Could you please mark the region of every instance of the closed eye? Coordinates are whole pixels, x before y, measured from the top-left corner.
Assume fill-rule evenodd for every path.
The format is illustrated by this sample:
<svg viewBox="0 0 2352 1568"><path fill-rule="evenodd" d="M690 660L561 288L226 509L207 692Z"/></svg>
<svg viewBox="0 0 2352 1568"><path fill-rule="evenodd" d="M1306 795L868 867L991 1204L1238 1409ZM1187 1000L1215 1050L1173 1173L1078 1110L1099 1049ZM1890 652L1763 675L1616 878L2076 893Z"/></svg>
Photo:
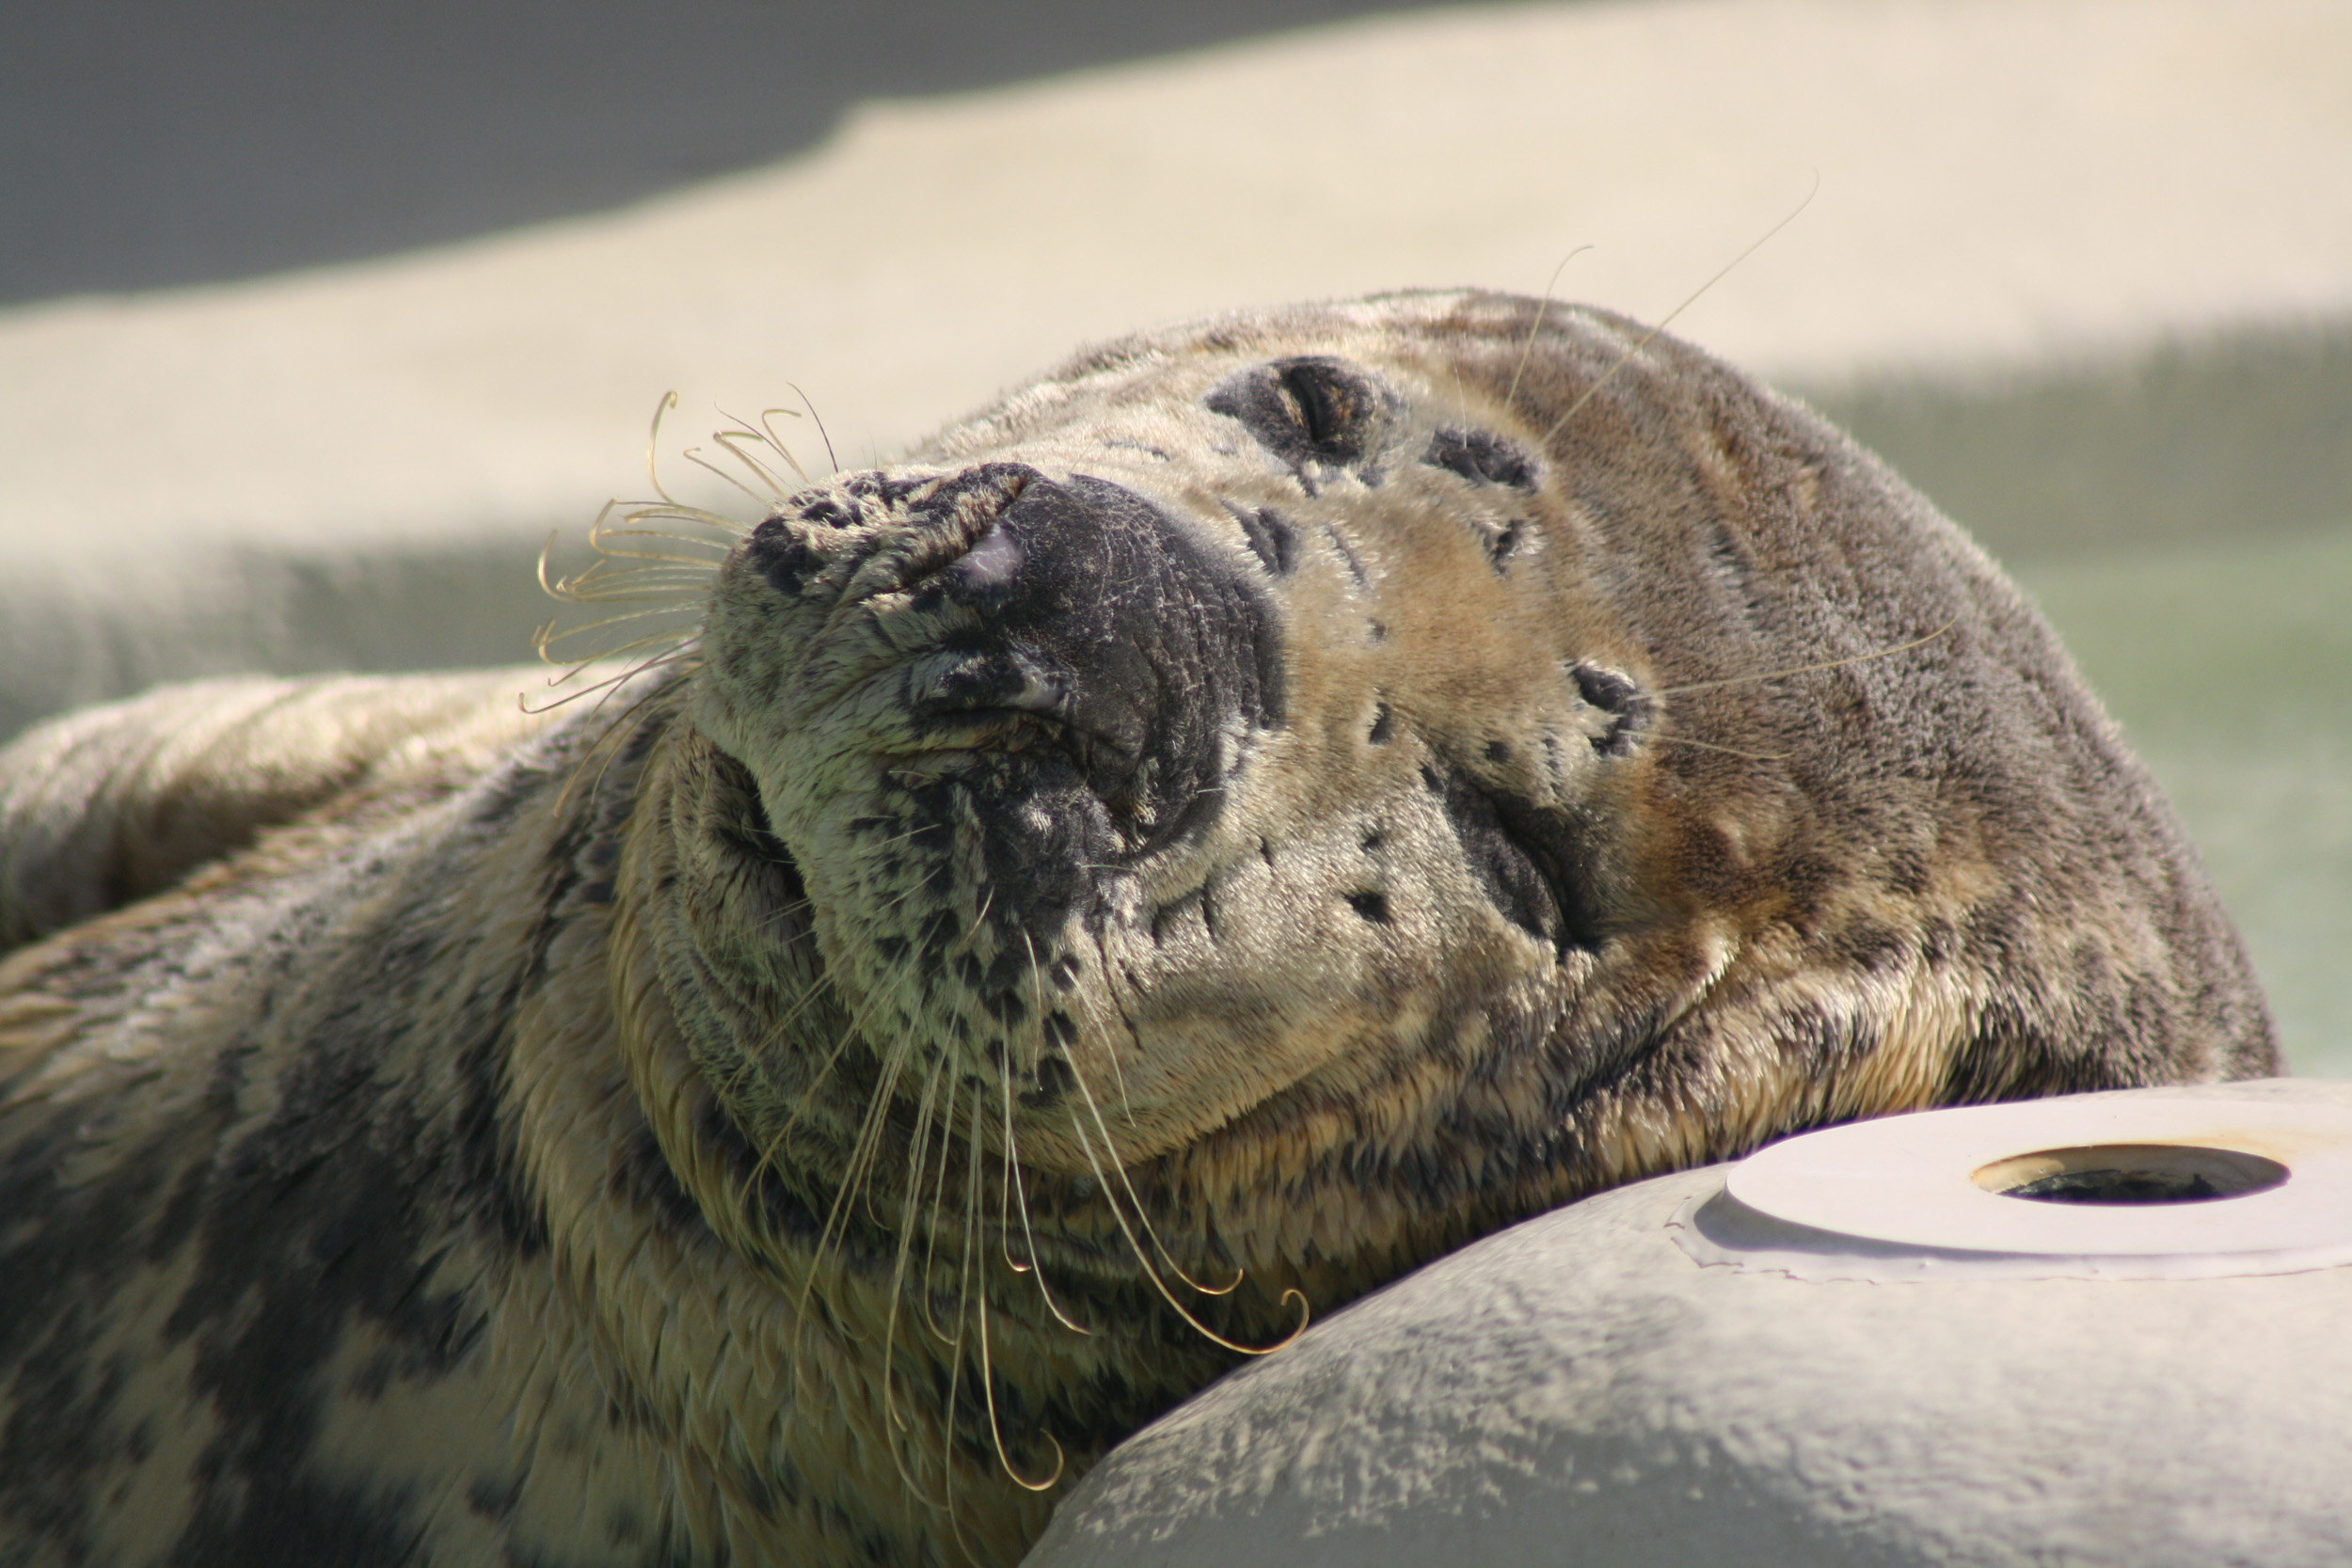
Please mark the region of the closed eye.
<svg viewBox="0 0 2352 1568"><path fill-rule="evenodd" d="M1490 792L1456 771L1439 775L1432 771L1423 776L1438 795L1471 873L1498 911L1534 938L1560 952L1596 947L1601 938L1589 878L1580 874L1572 827L1526 802L1501 792Z"/></svg>

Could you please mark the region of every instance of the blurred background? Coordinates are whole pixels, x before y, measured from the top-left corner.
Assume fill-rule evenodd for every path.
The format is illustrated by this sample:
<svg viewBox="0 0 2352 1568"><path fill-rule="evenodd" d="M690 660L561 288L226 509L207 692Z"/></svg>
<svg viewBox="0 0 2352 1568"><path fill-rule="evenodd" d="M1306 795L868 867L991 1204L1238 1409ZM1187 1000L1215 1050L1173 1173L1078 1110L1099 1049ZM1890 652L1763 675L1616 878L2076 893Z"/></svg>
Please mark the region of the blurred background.
<svg viewBox="0 0 2352 1568"><path fill-rule="evenodd" d="M0 9L0 735L66 705L213 672L425 668L521 659L548 610L531 563L550 531L572 544L609 496L642 496L646 419L665 390L681 394L667 445L803 396L826 425L781 418L810 467L871 463L1084 341L1202 310L1414 284L1541 289L1565 256L1558 293L1657 321L1801 204L1797 220L1687 308L1673 329L1802 394L1853 429L1986 544L2037 596L2173 797L2246 933L2297 1070L2352 1076L2352 7L2342 0L1609 0L1464 8L1230 0L1153 6L1062 1L353 0L85 0ZM744 515L752 504L673 461L681 487Z"/></svg>

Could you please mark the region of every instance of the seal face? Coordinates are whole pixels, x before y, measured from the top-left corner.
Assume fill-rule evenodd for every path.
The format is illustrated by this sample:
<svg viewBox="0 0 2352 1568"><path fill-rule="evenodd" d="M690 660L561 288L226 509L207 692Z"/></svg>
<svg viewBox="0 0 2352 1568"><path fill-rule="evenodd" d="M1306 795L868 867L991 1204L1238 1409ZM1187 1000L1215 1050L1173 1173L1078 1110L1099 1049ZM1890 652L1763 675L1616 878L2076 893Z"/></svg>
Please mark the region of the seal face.
<svg viewBox="0 0 2352 1568"><path fill-rule="evenodd" d="M787 497L726 552L688 656L592 714L490 721L487 680L193 689L62 721L0 755L0 929L35 942L0 969L0 1041L10 1046L1 1264L0 1537L24 1560L1011 1561L1044 1523L1055 1482L1254 1348L1464 1240L1614 1182L1736 1153L1799 1128L1931 1104L2277 1070L2267 1020L2235 942L2162 803L2032 610L1957 530L1820 420L1688 347L1602 314L1491 294L1444 293L1217 318L1094 350L881 471L839 474ZM18 1435L64 1424L86 1435L64 1463Z"/></svg>

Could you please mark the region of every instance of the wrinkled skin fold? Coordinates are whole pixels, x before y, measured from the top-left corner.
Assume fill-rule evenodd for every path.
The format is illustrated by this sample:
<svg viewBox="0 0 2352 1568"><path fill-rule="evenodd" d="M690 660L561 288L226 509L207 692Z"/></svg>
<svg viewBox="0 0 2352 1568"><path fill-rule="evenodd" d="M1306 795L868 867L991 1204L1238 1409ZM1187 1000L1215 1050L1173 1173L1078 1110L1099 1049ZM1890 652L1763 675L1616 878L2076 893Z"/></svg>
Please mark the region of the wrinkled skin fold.
<svg viewBox="0 0 2352 1568"><path fill-rule="evenodd" d="M744 531L713 574L698 640L599 704L517 715L511 675L209 683L59 721L0 754L0 1558L22 1563L1010 1563L1086 1464L1253 1350L1464 1241L1590 1192L1836 1120L1947 1103L2278 1071L2269 1022L2235 939L2164 803L2032 609L1952 524L1820 420L1686 345L1601 313L1489 293L1432 293L1216 318L1089 351L885 468L813 480Z"/></svg>

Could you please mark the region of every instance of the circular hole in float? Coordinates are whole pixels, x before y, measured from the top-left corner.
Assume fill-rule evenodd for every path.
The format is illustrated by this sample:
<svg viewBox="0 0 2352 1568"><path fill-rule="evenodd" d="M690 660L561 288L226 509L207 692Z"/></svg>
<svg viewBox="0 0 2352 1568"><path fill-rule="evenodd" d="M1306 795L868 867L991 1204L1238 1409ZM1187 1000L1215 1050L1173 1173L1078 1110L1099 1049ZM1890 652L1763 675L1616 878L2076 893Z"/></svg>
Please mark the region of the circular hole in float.
<svg viewBox="0 0 2352 1568"><path fill-rule="evenodd" d="M2283 1273L2352 1265L2352 1105L2286 1082L2263 1094L2228 1090L2133 1090L1927 1111L1835 1126L1777 1141L1728 1168L1716 1194L1696 1200L1678 1239L1697 1260L1804 1279L2042 1278L2179 1279Z"/></svg>
<svg viewBox="0 0 2352 1568"><path fill-rule="evenodd" d="M2040 1202L2088 1205L2151 1205L2201 1203L2243 1196L2281 1186L2290 1175L2286 1165L2244 1150L2190 1145L2104 1144L2045 1149L1998 1160L1976 1169L1971 1179L1978 1187L1999 1196Z"/></svg>

